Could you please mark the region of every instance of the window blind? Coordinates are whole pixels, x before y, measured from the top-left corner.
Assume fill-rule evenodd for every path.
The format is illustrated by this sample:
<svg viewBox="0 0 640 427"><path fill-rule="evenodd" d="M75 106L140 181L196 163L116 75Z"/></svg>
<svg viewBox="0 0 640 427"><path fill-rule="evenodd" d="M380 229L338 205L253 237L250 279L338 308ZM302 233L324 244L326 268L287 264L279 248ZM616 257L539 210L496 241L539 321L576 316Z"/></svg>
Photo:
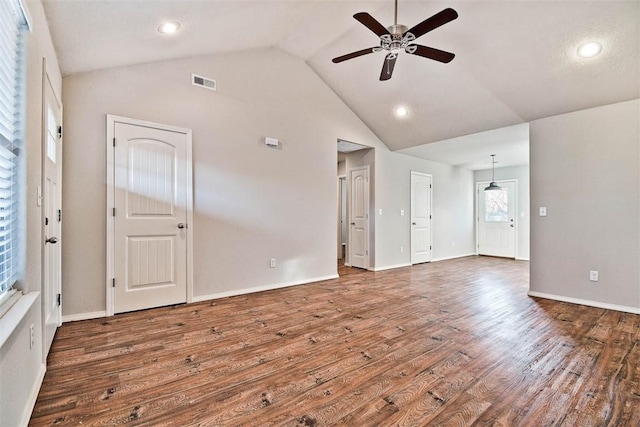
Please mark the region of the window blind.
<svg viewBox="0 0 640 427"><path fill-rule="evenodd" d="M0 299L13 285L17 277L19 251L17 247L19 219L18 215L19 193L19 157L23 131L23 103L24 62L23 55L25 30L27 30L27 22L19 0L2 0L0 4Z"/></svg>

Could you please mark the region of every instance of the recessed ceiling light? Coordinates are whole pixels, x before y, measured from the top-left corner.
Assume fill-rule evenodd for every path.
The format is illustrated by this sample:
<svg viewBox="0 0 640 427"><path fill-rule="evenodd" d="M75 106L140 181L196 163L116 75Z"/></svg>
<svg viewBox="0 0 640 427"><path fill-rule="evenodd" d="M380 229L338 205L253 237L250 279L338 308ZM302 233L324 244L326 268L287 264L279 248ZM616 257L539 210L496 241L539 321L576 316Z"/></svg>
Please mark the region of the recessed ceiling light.
<svg viewBox="0 0 640 427"><path fill-rule="evenodd" d="M578 49L578 55L583 58L591 58L597 55L601 52L602 48L601 44L597 42L588 42L581 45Z"/></svg>
<svg viewBox="0 0 640 427"><path fill-rule="evenodd" d="M395 113L397 117L404 117L408 115L408 111L406 107L401 106L396 108Z"/></svg>
<svg viewBox="0 0 640 427"><path fill-rule="evenodd" d="M159 32L163 34L172 34L177 32L180 27L180 23L176 21L167 21L158 27L158 32Z"/></svg>

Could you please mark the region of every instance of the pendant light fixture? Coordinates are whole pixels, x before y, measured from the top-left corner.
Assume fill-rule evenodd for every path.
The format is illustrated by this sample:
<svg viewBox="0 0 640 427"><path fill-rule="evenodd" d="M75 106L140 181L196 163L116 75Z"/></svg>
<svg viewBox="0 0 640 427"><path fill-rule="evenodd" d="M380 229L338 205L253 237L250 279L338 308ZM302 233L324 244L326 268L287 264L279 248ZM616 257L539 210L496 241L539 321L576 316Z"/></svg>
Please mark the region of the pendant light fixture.
<svg viewBox="0 0 640 427"><path fill-rule="evenodd" d="M492 180L489 185L483 190L485 191L500 190L502 190L502 186L501 188L495 181L495 162L496 164L495 158L495 154L491 154L492 160Z"/></svg>

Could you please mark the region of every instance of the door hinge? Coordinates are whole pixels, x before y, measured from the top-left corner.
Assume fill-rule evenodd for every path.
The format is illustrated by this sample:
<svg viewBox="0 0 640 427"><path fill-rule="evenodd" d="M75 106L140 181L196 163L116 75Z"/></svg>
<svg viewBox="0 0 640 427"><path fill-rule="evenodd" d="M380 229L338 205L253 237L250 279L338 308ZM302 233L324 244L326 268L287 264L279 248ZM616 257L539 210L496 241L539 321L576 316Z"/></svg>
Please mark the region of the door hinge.
<svg viewBox="0 0 640 427"><path fill-rule="evenodd" d="M61 293L58 293L57 296L57 305L60 306L61 306Z"/></svg>
<svg viewBox="0 0 640 427"><path fill-rule="evenodd" d="M429 187L431 190L432 187L431 183Z"/></svg>
<svg viewBox="0 0 640 427"><path fill-rule="evenodd" d="M430 246L430 250L432 250L432 246Z"/></svg>
<svg viewBox="0 0 640 427"><path fill-rule="evenodd" d="M58 209L58 222L61 222L61 209Z"/></svg>
<svg viewBox="0 0 640 427"><path fill-rule="evenodd" d="M62 126L58 126L58 138L62 138L62 134L63 130Z"/></svg>
<svg viewBox="0 0 640 427"><path fill-rule="evenodd" d="M116 147L116 139L114 136L113 141L113 147Z"/></svg>
<svg viewBox="0 0 640 427"><path fill-rule="evenodd" d="M112 208L112 216L115 217L116 215L116 208L114 208L116 207Z"/></svg>
<svg viewBox="0 0 640 427"><path fill-rule="evenodd" d="M115 278L112 278L112 287L116 288L115 287L115 285L116 281Z"/></svg>
<svg viewBox="0 0 640 427"><path fill-rule="evenodd" d="M45 226L48 226L49 222L49 221L48 217L45 217Z"/></svg>
<svg viewBox="0 0 640 427"><path fill-rule="evenodd" d="M367 251L366 249L365 254L368 255L368 250Z"/></svg>
<svg viewBox="0 0 640 427"><path fill-rule="evenodd" d="M429 219L432 219L432 215L431 216L430 214Z"/></svg>

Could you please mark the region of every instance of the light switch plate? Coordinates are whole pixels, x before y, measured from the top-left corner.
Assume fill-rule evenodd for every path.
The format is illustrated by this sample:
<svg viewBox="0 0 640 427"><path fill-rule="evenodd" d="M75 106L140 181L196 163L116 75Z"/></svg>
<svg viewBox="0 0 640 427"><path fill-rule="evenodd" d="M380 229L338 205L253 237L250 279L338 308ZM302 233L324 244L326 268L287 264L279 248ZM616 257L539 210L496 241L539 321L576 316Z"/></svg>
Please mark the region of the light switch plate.
<svg viewBox="0 0 640 427"><path fill-rule="evenodd" d="M539 216L544 217L548 216L547 215L547 208L545 207L539 207Z"/></svg>
<svg viewBox="0 0 640 427"><path fill-rule="evenodd" d="M405 215L405 210L403 209L401 210L400 211L400 215L403 216Z"/></svg>

